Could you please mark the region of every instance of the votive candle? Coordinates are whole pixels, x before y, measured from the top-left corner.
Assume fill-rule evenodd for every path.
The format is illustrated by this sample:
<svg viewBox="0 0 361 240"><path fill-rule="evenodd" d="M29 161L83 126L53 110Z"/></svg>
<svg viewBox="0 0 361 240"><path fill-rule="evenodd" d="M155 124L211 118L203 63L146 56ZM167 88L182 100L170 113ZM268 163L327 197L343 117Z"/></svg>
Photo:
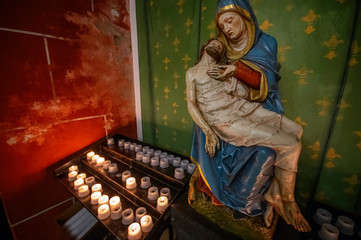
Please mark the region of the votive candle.
<svg viewBox="0 0 361 240"><path fill-rule="evenodd" d="M107 204L102 204L104 205L100 205L98 208L98 219L103 220L109 217L110 216L110 212L109 205Z"/></svg>
<svg viewBox="0 0 361 240"><path fill-rule="evenodd" d="M140 226L140 224L136 222L135 222L131 224L130 225L128 228L128 239L131 240L139 240L141 238L142 234Z"/></svg>
<svg viewBox="0 0 361 240"><path fill-rule="evenodd" d="M141 227L142 232L146 233L151 231L151 230L153 226L152 217L150 215L146 215L142 217L140 221Z"/></svg>

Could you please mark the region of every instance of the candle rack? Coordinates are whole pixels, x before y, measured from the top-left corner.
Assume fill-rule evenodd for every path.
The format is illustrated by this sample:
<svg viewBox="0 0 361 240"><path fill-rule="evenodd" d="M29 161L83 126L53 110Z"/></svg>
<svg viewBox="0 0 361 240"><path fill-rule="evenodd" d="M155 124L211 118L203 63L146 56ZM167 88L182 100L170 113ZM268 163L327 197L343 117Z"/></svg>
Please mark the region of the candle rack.
<svg viewBox="0 0 361 240"><path fill-rule="evenodd" d="M123 224L121 218L114 220L109 217L102 220L98 218L98 204L91 204L91 192L84 197L80 197L77 190L74 189L74 181L68 177L71 166L78 166L78 174L85 173L87 177L94 177L96 183L100 183L103 190L102 194L106 195L110 198L114 196L119 196L123 210L130 208L135 212L140 208L145 208L146 214L151 216L153 223L152 229L148 232L143 232L139 239L152 239L155 235L159 234L159 230L163 229L167 221L168 211L169 206L184 190L190 179L193 166L188 169L184 165L184 177L180 178L175 175L176 171L180 171L181 166L173 166L171 156L168 161L169 166L165 167L163 158L167 155L172 155L179 160L189 160L183 156L152 145L146 144L140 141L117 134L96 145L92 144L84 151L60 167L55 170L56 177L78 200L81 203L118 239L122 240L128 239L128 225ZM151 201L148 197L148 189L152 187L158 189L159 193L166 193L168 200L168 207L164 210L157 209L157 199ZM137 161L137 152L142 152L147 153L148 149L155 149L153 154L159 155L162 154L163 165L145 161L139 158L139 153ZM127 188L126 180L123 176L136 178L136 187L131 189ZM94 154L105 159L98 163L86 155L90 152L94 152ZM144 176L151 184L145 188L141 181ZM104 169L103 165L108 159L111 164L107 163L107 169ZM109 171L111 165L113 171ZM152 150L148 151L152 154Z"/></svg>

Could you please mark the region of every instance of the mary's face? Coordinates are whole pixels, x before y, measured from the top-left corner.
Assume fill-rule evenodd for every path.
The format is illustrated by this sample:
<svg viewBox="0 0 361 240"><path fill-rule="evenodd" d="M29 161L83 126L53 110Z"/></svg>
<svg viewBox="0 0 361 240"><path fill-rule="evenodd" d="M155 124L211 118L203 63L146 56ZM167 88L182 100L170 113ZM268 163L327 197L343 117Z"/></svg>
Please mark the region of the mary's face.
<svg viewBox="0 0 361 240"><path fill-rule="evenodd" d="M240 15L234 12L226 12L222 14L221 14L218 20L218 24L221 29L223 32L230 40L235 41L240 40L243 34L246 30L246 25L244 21Z"/></svg>

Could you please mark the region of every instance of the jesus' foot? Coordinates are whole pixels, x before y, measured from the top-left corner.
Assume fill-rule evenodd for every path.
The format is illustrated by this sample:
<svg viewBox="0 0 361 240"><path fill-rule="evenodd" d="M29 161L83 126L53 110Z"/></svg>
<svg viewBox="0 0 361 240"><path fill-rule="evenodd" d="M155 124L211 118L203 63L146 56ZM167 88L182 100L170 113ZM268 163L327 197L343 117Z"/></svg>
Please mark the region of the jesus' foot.
<svg viewBox="0 0 361 240"><path fill-rule="evenodd" d="M285 214L288 219L293 226L296 230L302 232L306 232L311 231L311 228L309 224L302 214L300 210L295 201L290 201L288 202L284 202L284 206Z"/></svg>

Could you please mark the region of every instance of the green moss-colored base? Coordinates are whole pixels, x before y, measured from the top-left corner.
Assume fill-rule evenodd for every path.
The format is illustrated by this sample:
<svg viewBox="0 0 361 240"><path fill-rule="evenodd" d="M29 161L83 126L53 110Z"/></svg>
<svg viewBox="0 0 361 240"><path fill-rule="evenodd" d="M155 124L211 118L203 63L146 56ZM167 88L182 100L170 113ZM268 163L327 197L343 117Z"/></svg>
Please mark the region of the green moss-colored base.
<svg viewBox="0 0 361 240"><path fill-rule="evenodd" d="M206 201L198 191L196 193L196 200L192 202L191 206L199 213L207 217L208 219L216 224L221 228L243 239L250 240L272 240L275 232L278 217L275 213L271 226L267 228L264 223L263 216L253 217L248 217L246 216L240 220L234 221L232 217L232 211L229 207L216 206L212 205L211 201Z"/></svg>

